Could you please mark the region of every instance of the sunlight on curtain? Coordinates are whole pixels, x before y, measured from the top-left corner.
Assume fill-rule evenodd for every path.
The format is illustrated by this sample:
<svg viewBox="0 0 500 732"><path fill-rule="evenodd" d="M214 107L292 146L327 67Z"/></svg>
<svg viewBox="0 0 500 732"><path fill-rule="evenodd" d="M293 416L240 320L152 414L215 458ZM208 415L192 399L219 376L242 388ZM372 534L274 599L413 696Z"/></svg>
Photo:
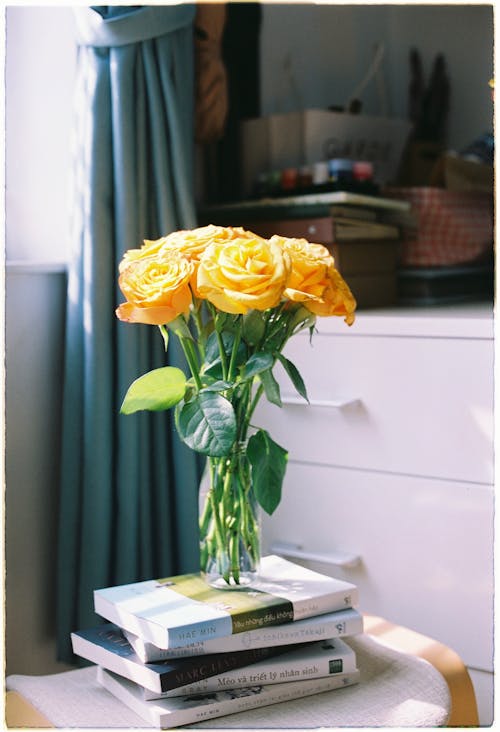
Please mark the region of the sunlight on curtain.
<svg viewBox="0 0 500 732"><path fill-rule="evenodd" d="M58 651L60 660L71 660L70 632L99 623L93 612L93 590L101 587L198 569L197 523L198 463L190 450L179 442L168 413L119 415L120 405L129 383L149 369L166 364L166 357L154 328L121 324L113 313L121 298L117 285L117 267L126 249L138 247L145 238L153 239L177 229L195 226L193 194L193 5L170 6L75 8L79 37L74 136L72 248L68 284L58 560ZM182 367L182 358L173 343L168 362Z"/></svg>

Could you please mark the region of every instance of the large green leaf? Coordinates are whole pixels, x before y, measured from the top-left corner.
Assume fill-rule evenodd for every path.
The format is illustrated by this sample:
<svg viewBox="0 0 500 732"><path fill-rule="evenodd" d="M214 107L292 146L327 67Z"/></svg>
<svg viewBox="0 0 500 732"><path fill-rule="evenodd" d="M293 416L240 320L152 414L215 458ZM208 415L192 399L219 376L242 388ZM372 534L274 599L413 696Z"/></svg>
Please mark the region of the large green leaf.
<svg viewBox="0 0 500 732"><path fill-rule="evenodd" d="M130 414L142 410L158 411L168 409L174 406L184 397L186 388L186 375L177 367L163 367L148 372L134 381L129 388L126 394L120 410L122 414Z"/></svg>
<svg viewBox="0 0 500 732"><path fill-rule="evenodd" d="M270 516L280 503L282 490L282 486L288 459L288 452L274 441L266 431L261 429L248 440L247 454L252 470L252 480L257 501Z"/></svg>
<svg viewBox="0 0 500 732"><path fill-rule="evenodd" d="M277 357L283 366L286 372L290 378L295 388L300 395L307 401L309 401L305 384L298 370L295 365L282 354L277 354Z"/></svg>
<svg viewBox="0 0 500 732"><path fill-rule="evenodd" d="M236 438L237 429L235 413L232 404L218 392L201 392L191 401L186 403L176 411L176 424L179 435L184 442L192 449L208 456L219 457L228 455Z"/></svg>

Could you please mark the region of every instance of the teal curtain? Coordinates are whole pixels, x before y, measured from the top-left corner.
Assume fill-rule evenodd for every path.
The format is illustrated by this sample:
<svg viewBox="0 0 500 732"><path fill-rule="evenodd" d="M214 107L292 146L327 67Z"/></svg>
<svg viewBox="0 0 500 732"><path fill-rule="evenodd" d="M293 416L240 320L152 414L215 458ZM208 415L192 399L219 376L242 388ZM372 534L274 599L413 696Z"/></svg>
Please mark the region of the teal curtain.
<svg viewBox="0 0 500 732"><path fill-rule="evenodd" d="M70 632L99 623L93 612L93 589L198 569L197 526L197 490L200 469L193 454L178 440L170 413L119 415L120 404L130 383L148 370L167 363L161 336L155 327L120 323L113 312L122 298L117 287L117 270L124 251L177 229L195 226L193 195L193 115L194 94L193 31L194 5L185 5L75 8L78 32L78 57L75 102L73 234L68 286L59 527L57 609L58 658L72 662ZM173 342L168 352L169 363L184 366Z"/></svg>

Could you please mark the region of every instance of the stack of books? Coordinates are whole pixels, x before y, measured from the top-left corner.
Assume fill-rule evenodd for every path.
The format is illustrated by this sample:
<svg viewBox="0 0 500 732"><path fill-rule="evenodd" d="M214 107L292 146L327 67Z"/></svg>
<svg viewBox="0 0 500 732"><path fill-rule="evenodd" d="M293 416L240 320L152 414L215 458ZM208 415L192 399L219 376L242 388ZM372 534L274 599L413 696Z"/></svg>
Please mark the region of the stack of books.
<svg viewBox="0 0 500 732"><path fill-rule="evenodd" d="M211 588L200 574L191 574L100 589L94 592L94 607L97 614L110 622L71 634L74 653L98 666L97 678L100 684L152 726L171 728L258 707L303 697L355 684L360 679L355 654L344 638L363 632L363 619L356 608L358 593L355 585L323 575L274 555L262 558L258 580L240 590Z"/></svg>
<svg viewBox="0 0 500 732"><path fill-rule="evenodd" d="M397 301L397 276L401 251L402 230L411 231L416 227L416 220L408 202L391 198L341 191L326 193L292 196L280 199L270 198L209 207L200 212L200 223L212 223L230 226L240 226L266 238L275 234L287 237L303 238L326 246L334 258L336 267L349 286L357 300L358 308L386 307Z"/></svg>

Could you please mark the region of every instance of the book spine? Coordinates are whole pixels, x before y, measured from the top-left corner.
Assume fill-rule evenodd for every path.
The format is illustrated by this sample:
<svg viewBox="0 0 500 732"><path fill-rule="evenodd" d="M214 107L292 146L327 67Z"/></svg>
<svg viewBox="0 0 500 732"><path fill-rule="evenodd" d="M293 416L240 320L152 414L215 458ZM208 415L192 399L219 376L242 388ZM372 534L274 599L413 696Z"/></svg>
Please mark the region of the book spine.
<svg viewBox="0 0 500 732"><path fill-rule="evenodd" d="M217 694L209 694L201 697L198 704L193 703L194 699L190 697L180 697L186 700L186 707L167 710L162 707L162 703L168 704L169 700L145 701L135 693L130 691L111 674L98 667L98 682L139 716L154 726L164 728L173 728L256 708L296 699L356 684L359 680L359 671L318 679L263 686L246 687L240 690L228 691Z"/></svg>
<svg viewBox="0 0 500 732"><path fill-rule="evenodd" d="M310 656L306 655L300 658L291 658L281 657L279 661L264 662L237 669L232 673L226 673L204 679L192 684L188 684L166 692L160 696L146 689L144 691L144 699L149 700L168 697L185 696L215 692L255 685L266 685L326 677L336 674L356 671L356 660L354 652L349 648L339 652L332 649L332 654L312 652Z"/></svg>
<svg viewBox="0 0 500 732"><path fill-rule="evenodd" d="M312 617L332 612L353 608L358 602L358 589L354 587L347 591L336 592L320 597L294 601L294 621Z"/></svg>
<svg viewBox="0 0 500 732"><path fill-rule="evenodd" d="M206 638L216 639L225 637L232 632L232 622L229 614L225 614L205 620L183 625L182 629L172 628L165 628L160 624L152 622L146 617L136 614L119 611L114 604L101 596L98 591L94 591L94 609L96 614L120 626L125 630L141 636L145 640L162 649L187 646L197 641L202 641Z"/></svg>
<svg viewBox="0 0 500 732"><path fill-rule="evenodd" d="M359 681L359 670L354 672L333 677L288 683L262 687L254 687L256 693L252 694L251 687L248 695L234 696L217 704L209 705L205 707L183 710L173 715L160 716L159 721L162 727L167 725L171 727L195 723L211 718L215 718L239 712L283 702L306 697L311 695L352 685Z"/></svg>
<svg viewBox="0 0 500 732"><path fill-rule="evenodd" d="M336 618L330 615L322 621L321 618L315 618L312 623L304 622L259 629L239 635L230 636L216 641L204 641L182 648L161 649L137 637L126 633L128 639L138 656L146 663L190 656L241 650L247 648L271 647L356 635L363 632L363 620L360 613L354 611L348 615Z"/></svg>
<svg viewBox="0 0 500 732"><path fill-rule="evenodd" d="M254 664L258 664L274 656L280 655L280 651L272 648L260 648L233 652L222 653L191 657L187 657L177 662L183 668L177 668L165 674L160 674L161 691L169 695L179 696L177 689L189 685L199 684L210 677L224 675L244 667L251 668ZM129 677L134 680L133 676Z"/></svg>

